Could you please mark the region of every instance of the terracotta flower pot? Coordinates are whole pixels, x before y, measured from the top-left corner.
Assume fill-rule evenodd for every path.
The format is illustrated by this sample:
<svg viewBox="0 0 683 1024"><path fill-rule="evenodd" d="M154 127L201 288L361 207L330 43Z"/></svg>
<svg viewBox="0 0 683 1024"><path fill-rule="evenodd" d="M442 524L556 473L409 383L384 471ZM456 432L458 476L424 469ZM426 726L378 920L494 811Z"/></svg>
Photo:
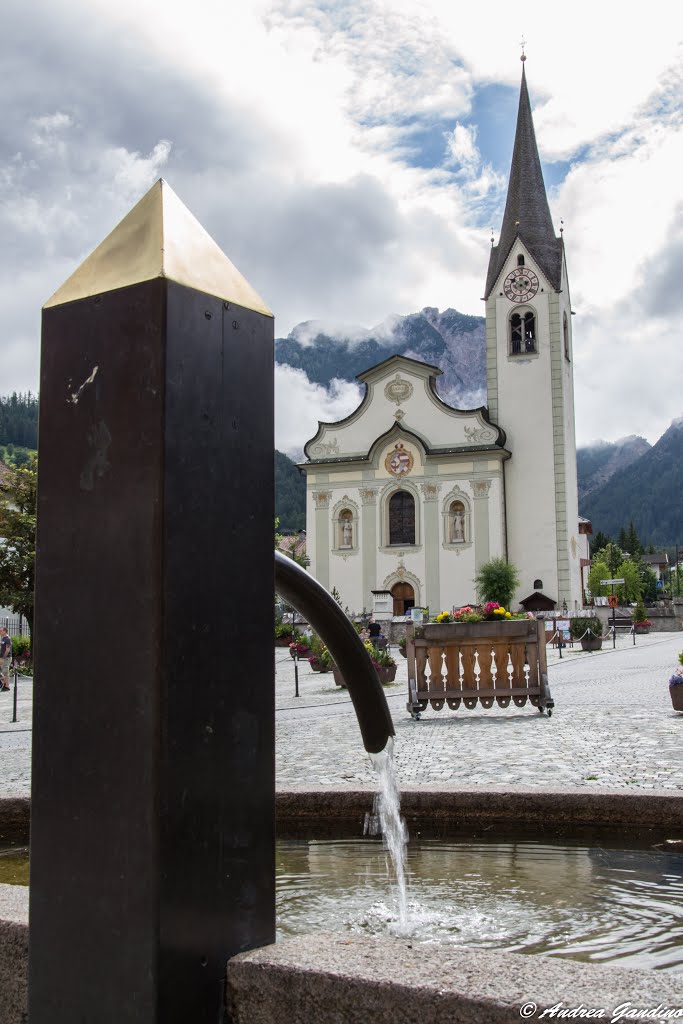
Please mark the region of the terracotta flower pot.
<svg viewBox="0 0 683 1024"><path fill-rule="evenodd" d="M680 712L683 712L683 685L670 686L669 688L673 709Z"/></svg>
<svg viewBox="0 0 683 1024"><path fill-rule="evenodd" d="M380 682L384 685L394 681L396 675L397 665L391 666L376 666L376 671Z"/></svg>

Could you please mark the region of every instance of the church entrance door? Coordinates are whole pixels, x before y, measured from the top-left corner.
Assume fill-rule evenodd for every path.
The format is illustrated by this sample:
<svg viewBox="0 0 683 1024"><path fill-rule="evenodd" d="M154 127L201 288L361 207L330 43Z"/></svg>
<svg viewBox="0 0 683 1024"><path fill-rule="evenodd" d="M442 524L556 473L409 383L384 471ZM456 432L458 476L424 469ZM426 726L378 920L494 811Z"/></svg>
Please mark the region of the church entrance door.
<svg viewBox="0 0 683 1024"><path fill-rule="evenodd" d="M403 582L398 582L391 589L393 601L393 614L397 616L407 615L409 609L415 606L415 596L413 588L410 584Z"/></svg>

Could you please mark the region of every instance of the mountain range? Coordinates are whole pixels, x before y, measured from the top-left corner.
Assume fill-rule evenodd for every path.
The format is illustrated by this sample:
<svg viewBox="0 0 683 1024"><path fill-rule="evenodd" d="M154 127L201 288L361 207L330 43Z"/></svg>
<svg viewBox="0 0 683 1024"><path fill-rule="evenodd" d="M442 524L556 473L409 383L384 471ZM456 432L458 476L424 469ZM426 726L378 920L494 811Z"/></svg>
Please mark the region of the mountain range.
<svg viewBox="0 0 683 1024"><path fill-rule="evenodd" d="M288 337L275 340L276 362L304 370L310 381L326 386L335 378L353 382L358 374L397 353L439 366L443 373L436 382L440 396L448 403L463 410L485 404L485 318L465 315L455 310L427 307L409 316L392 316L370 330L357 327L332 329L318 321L307 321L294 328ZM674 422L654 446L635 434L615 442L599 442L577 450L577 465L580 514L592 521L593 529L614 536L633 521L642 544L668 548L683 540L683 419ZM278 459L277 495L285 486L289 497L279 513L283 529L296 529L303 521L305 488L298 470L285 455Z"/></svg>
<svg viewBox="0 0 683 1024"><path fill-rule="evenodd" d="M483 317L462 314L452 308L440 312L436 307L426 307L419 312L405 316L392 316L369 331L358 327L340 328L333 333L320 322L310 320L296 326L287 338L275 339L275 362L304 370L310 381L326 386L335 378L353 382L358 374L396 354L404 355L438 366L443 373L438 382L439 393L446 402L459 408L475 408L485 403L485 321Z"/></svg>

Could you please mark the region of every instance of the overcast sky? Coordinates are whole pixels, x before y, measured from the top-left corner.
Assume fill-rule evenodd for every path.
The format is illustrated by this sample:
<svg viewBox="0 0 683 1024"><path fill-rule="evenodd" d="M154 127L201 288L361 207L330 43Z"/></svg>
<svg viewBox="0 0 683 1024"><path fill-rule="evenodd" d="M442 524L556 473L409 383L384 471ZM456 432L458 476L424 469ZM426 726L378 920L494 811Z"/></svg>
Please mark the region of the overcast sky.
<svg viewBox="0 0 683 1024"><path fill-rule="evenodd" d="M304 319L369 326L429 305L480 315L492 227L497 240L510 161L521 71L519 39L527 38L527 75L555 230L563 217L573 308L577 438L580 443L638 433L654 442L681 411L683 384L681 269L683 260L682 4L653 0L643 6L581 1L549 8L504 3L466 4L433 0L164 0L4 0L0 24L3 124L0 140L0 296L3 337L0 393L38 388L39 307L159 177L163 176L275 312L278 337ZM320 389L294 371L282 370L277 378L277 445L287 450L311 437L318 420L347 415L357 399L353 386Z"/></svg>

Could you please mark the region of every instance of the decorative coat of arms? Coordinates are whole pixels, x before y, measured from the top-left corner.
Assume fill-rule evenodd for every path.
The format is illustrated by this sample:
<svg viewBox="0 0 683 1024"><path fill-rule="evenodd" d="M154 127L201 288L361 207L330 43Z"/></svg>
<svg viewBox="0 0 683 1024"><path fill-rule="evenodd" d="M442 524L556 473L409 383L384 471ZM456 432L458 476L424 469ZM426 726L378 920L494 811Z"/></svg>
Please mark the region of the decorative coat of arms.
<svg viewBox="0 0 683 1024"><path fill-rule="evenodd" d="M407 401L413 395L413 385L407 380L403 378L397 373L393 380L385 386L384 393L387 399L397 404Z"/></svg>
<svg viewBox="0 0 683 1024"><path fill-rule="evenodd" d="M413 455L409 451L405 450L403 443L399 442L395 446L394 450L389 452L385 460L385 467L389 473L396 477L400 477L408 474L413 467L414 461Z"/></svg>

